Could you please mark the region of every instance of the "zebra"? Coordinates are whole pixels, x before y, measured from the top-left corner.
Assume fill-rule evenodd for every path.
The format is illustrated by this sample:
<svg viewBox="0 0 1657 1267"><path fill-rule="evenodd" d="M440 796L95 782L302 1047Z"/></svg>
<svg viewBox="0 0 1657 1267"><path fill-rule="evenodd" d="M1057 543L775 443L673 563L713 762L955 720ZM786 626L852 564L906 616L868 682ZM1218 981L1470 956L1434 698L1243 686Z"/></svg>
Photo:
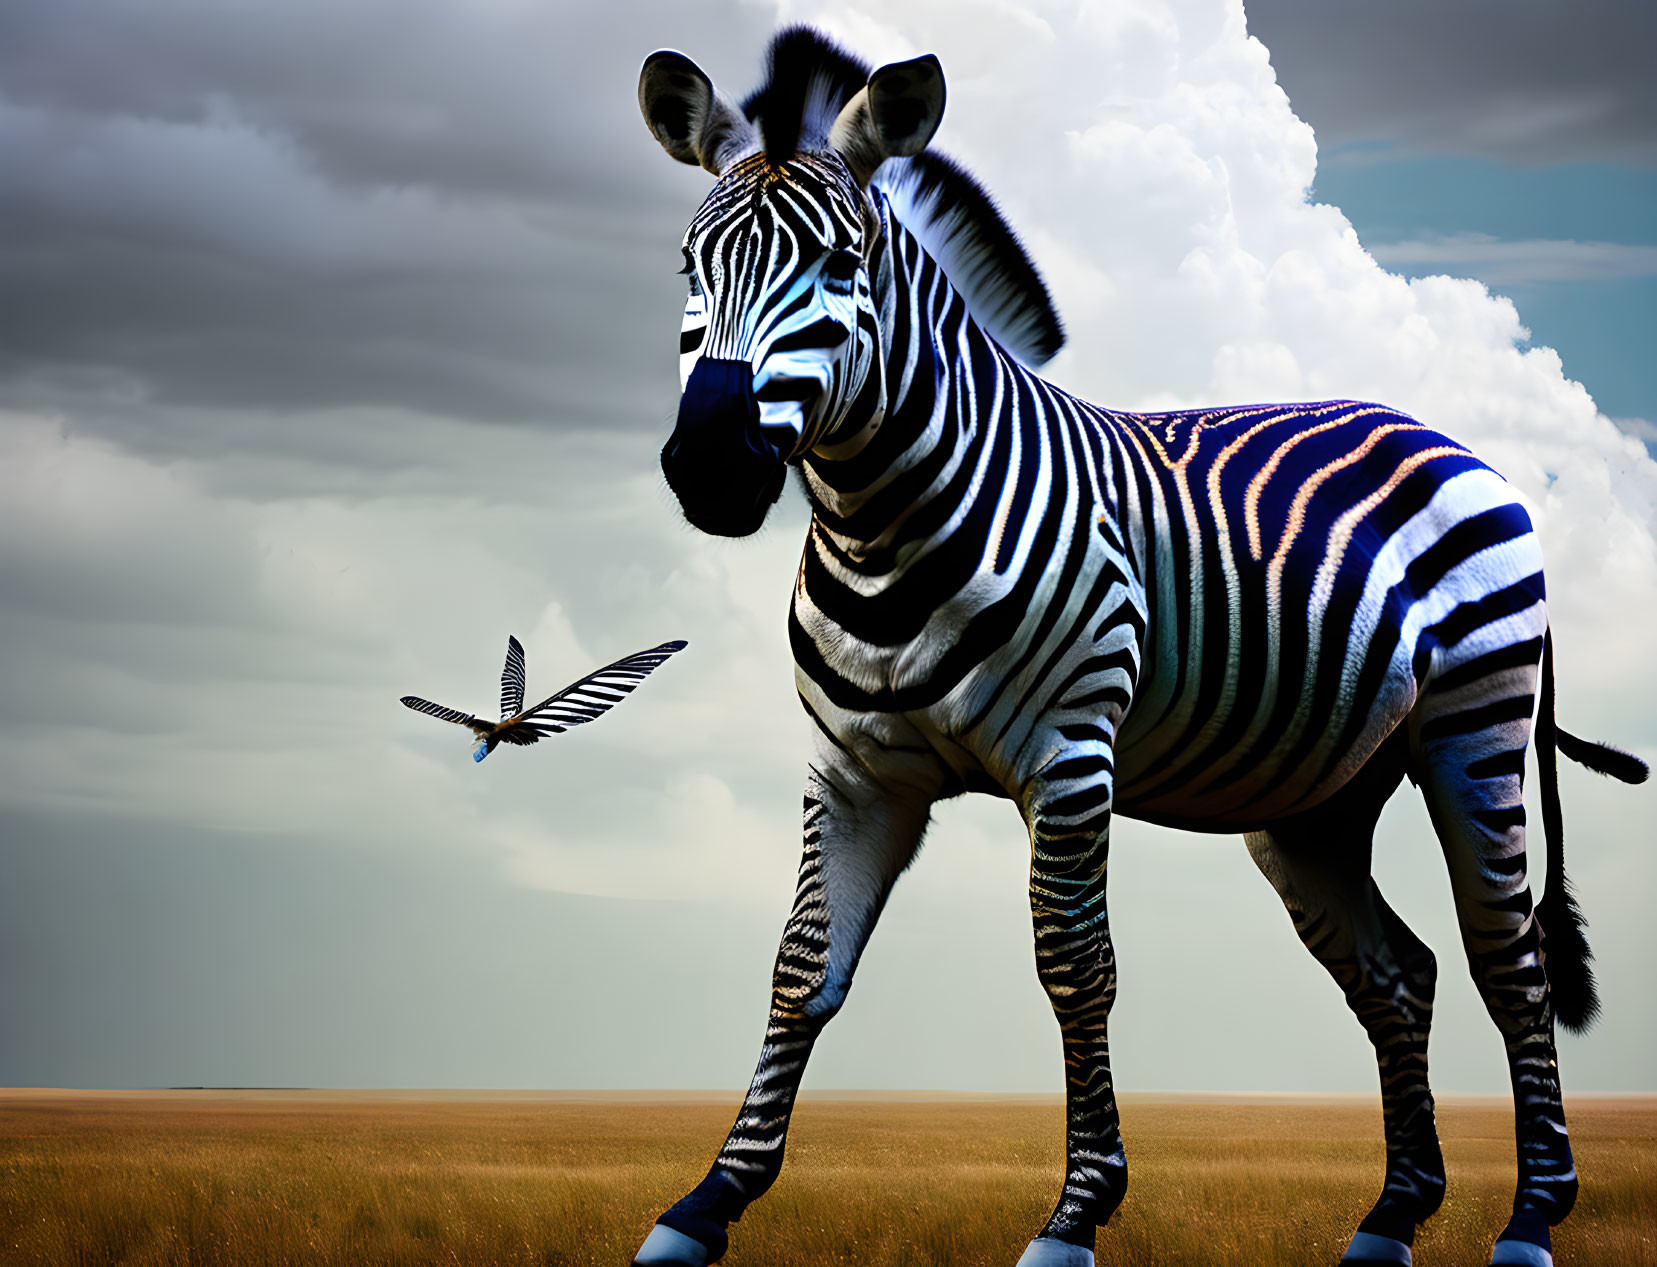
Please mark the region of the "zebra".
<svg viewBox="0 0 1657 1267"><path fill-rule="evenodd" d="M1550 1264L1550 1227L1569 1213L1577 1190L1555 1063L1553 1021L1583 1029L1598 1009L1582 922L1562 871L1555 752L1632 783L1647 773L1637 758L1571 736L1554 725L1552 651L1539 546L1526 511L1504 480L1456 441L1384 406L1348 400L1138 415L1085 403L1035 373L1065 338L1044 283L988 194L961 166L929 147L945 102L943 68L931 54L875 69L808 27L787 27L771 40L765 82L738 105L684 54L662 49L644 60L638 96L647 126L669 155L717 178L682 240L688 293L680 342L682 396L660 465L688 523L713 535L756 532L795 467L813 512L787 619L799 697L812 725L797 893L775 962L769 1018L756 1071L734 1125L706 1177L656 1221L634 1263L703 1266L727 1251L729 1227L778 1177L794 1098L815 1040L843 1004L862 950L897 878L914 858L935 801L974 791L1014 800L1028 825L1034 957L1061 1031L1066 1077L1067 1166L1055 1209L1019 1259L1020 1267L1092 1265L1097 1231L1123 1199L1127 1177L1105 1027L1118 984L1104 898L1111 817L1242 835L1305 945L1334 978L1377 1050L1388 1151L1383 1190L1345 1249L1344 1263L1409 1263L1415 1228L1440 1205L1445 1183L1425 1062L1437 964L1370 879L1371 838L1382 806L1407 777L1420 789L1443 847L1472 976L1507 1045L1520 1161L1513 1215L1494 1244L1492 1264ZM1549 855L1546 894L1534 911L1527 882L1521 783L1533 716Z"/></svg>
<svg viewBox="0 0 1657 1267"><path fill-rule="evenodd" d="M399 700L406 707L447 722L468 727L474 732L473 760L480 763L501 743L530 746L545 737L597 719L625 697L670 656L688 645L684 640L670 641L613 662L589 674L529 708L523 707L525 685L525 651L517 638L509 635L501 682L501 721L493 722L411 695Z"/></svg>

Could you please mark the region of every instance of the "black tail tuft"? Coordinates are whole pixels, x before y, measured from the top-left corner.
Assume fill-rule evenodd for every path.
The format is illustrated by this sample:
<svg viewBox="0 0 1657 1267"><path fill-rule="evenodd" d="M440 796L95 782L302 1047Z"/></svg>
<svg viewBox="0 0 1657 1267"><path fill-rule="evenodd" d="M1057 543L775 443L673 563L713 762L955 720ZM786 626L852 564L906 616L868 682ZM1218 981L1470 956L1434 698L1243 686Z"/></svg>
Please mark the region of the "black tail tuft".
<svg viewBox="0 0 1657 1267"><path fill-rule="evenodd" d="M1563 860L1563 828L1558 786L1556 748L1570 756L1572 743L1608 754L1614 751L1565 737L1555 726L1551 630L1545 637L1541 677L1541 690L1535 734L1544 830L1548 850L1545 893L1534 912L1542 930L1542 954L1555 1016L1567 1030L1583 1033L1600 1014L1600 1004L1591 967L1592 953L1585 935L1586 922L1566 878ZM1642 778L1646 767L1633 758L1617 754L1638 767Z"/></svg>
<svg viewBox="0 0 1657 1267"><path fill-rule="evenodd" d="M1650 771L1645 763L1633 755L1611 746L1581 739L1557 728L1555 732L1558 751L1563 756L1596 772L1630 784L1645 783Z"/></svg>
<svg viewBox="0 0 1657 1267"><path fill-rule="evenodd" d="M1585 934L1586 922L1569 884L1561 873L1556 879L1550 867L1547 891L1535 910L1542 927L1546 974L1556 1018L1564 1028L1574 1033L1582 1033L1589 1029L1602 1012L1591 964L1593 955Z"/></svg>

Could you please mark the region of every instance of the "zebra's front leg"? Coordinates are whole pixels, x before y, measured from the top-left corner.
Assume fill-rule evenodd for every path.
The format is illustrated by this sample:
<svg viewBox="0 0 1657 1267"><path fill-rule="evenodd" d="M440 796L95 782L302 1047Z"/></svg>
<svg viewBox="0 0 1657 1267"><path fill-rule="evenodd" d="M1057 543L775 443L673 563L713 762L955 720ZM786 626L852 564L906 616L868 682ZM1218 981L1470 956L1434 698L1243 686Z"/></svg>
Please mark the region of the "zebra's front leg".
<svg viewBox="0 0 1657 1267"><path fill-rule="evenodd" d="M1057 759L1046 770L1026 803L1032 842L1030 891L1037 969L1059 1022L1066 1070L1067 1164L1064 1189L1050 1218L1019 1260L1019 1267L1092 1267L1096 1232L1122 1201L1126 1187L1126 1163L1109 1063L1107 1020L1116 992L1116 968L1108 926L1105 896L1111 790L1109 757L1092 755Z"/></svg>
<svg viewBox="0 0 1657 1267"><path fill-rule="evenodd" d="M843 1004L859 957L897 877L915 855L930 811L931 797L911 789L890 789L837 765L830 776L812 769L804 801L804 845L795 904L784 930L775 965L769 1020L756 1072L734 1126L710 1171L694 1190L661 1215L635 1259L635 1265L699 1267L716 1262L727 1249L729 1225L774 1182L780 1171L790 1116L809 1055L820 1032Z"/></svg>

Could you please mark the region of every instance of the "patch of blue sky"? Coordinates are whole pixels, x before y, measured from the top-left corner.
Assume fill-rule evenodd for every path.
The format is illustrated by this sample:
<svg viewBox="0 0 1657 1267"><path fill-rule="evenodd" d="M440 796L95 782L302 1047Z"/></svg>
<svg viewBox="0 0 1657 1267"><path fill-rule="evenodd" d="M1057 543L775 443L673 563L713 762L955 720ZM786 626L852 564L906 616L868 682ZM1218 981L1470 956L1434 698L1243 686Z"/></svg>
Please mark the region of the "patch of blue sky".
<svg viewBox="0 0 1657 1267"><path fill-rule="evenodd" d="M1652 350L1657 340L1657 277L1649 276L1616 280L1538 283L1500 288L1514 300L1522 320L1532 333L1532 343L1550 345L1560 354L1567 375L1585 384L1602 412L1616 419L1635 418L1657 423L1657 379Z"/></svg>
<svg viewBox="0 0 1657 1267"><path fill-rule="evenodd" d="M1584 383L1602 411L1614 418L1657 422L1657 379L1650 350L1657 342L1657 171L1602 161L1516 167L1472 157L1448 155L1397 157L1389 145L1359 142L1322 151L1312 199L1341 207L1365 245L1386 267L1410 276L1438 273L1475 277L1514 301L1534 343L1557 349L1567 375Z"/></svg>
<svg viewBox="0 0 1657 1267"><path fill-rule="evenodd" d="M1313 200L1339 205L1359 228L1395 239L1430 232L1447 235L1463 232L1480 232L1508 239L1547 238L1657 244L1657 170L1605 162L1564 163L1517 167L1468 156L1391 157L1393 147L1378 143L1355 143L1320 150Z"/></svg>

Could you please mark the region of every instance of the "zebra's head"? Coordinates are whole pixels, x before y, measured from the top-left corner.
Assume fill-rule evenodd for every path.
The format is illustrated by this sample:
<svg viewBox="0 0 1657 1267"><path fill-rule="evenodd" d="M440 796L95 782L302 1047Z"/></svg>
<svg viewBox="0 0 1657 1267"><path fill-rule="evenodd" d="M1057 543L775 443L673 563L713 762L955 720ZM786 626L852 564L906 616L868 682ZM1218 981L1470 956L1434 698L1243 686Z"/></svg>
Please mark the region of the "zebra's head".
<svg viewBox="0 0 1657 1267"><path fill-rule="evenodd" d="M865 427L884 405L880 327L871 285L870 252L881 223L867 192L872 173L889 157L919 154L937 129L945 98L941 67L930 55L873 71L805 28L792 28L773 41L768 82L739 108L722 95L696 64L677 52L659 51L644 61L638 95L646 123L671 157L703 167L718 179L682 240L689 294L680 341L682 393L676 427L661 453L662 469L690 524L713 534L742 537L757 530L780 494L788 465Z"/></svg>

